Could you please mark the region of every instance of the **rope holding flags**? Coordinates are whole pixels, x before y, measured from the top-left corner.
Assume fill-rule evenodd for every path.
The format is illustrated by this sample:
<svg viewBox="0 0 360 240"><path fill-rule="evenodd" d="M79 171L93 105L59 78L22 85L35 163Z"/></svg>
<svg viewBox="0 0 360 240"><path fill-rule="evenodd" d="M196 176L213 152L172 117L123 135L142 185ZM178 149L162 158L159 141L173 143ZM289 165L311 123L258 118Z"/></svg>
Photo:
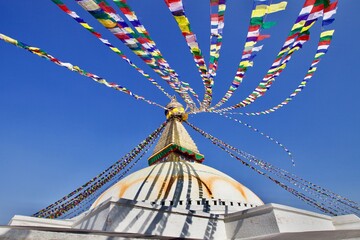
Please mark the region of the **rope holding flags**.
<svg viewBox="0 0 360 240"><path fill-rule="evenodd" d="M62 67L64 67L70 70L92 79L94 81L116 90L127 94L133 97L137 100L141 100L147 102L148 104L157 106L164 109L166 108L157 103L146 99L143 97L132 92L126 88L120 85L113 83L108 82L107 80L103 78L91 73L84 70L79 67L67 62L63 62L49 54L39 48L30 46L22 42L18 41L3 34L0 34L0 39L6 42L14 45L18 47L26 50L38 56L46 59Z"/></svg>
<svg viewBox="0 0 360 240"><path fill-rule="evenodd" d="M295 166L295 162L292 154L289 149L284 146L283 144L272 137L268 135L256 128L240 120L220 112L215 112L221 116L225 116L224 117L239 123L258 133L276 144L284 150L287 154L291 161L293 166Z"/></svg>

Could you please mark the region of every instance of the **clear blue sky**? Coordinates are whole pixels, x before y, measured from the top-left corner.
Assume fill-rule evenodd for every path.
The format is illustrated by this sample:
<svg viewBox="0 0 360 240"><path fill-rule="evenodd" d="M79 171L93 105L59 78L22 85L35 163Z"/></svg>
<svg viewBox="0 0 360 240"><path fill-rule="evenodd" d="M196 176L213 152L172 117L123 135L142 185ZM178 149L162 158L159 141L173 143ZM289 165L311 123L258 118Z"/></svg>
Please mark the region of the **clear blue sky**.
<svg viewBox="0 0 360 240"><path fill-rule="evenodd" d="M14 214L29 215L57 200L88 180L117 160L159 126L164 119L163 110L135 100L124 94L105 87L77 74L6 43L0 41L0 117L0 224L6 224ZM191 122L229 143L283 168L356 201L360 201L359 125L360 119L358 92L360 85L358 80L359 32L357 17L360 4L358 0L340 0L337 19L333 25L336 29L332 45L307 88L288 106L270 115L240 118L274 137L287 146L294 155L297 165L292 167L285 153L276 145L259 135L236 123L213 114L200 114L189 118ZM70 62L87 70L128 87L135 92L164 105L168 102L167 98L128 65L49 1L44 0L32 1L0 1L1 13L0 32L31 45L40 47L61 60ZM189 51L171 15L163 1L129 1L167 60L184 81L188 82L202 95L203 87ZM193 131L189 129L199 148L206 158L204 163L228 174L250 188L266 202L273 202L313 210L282 189L241 165ZM224 39L214 93L215 102L220 99L233 79L244 43L252 1L229 0L225 20ZM275 57L300 10L303 1L289 1L288 10L270 15L267 20L276 21L277 25L262 33L271 34L271 38L264 41L265 47L255 60L255 66L249 72L242 86L229 102L233 104L241 100L257 85ZM289 66L267 94L246 110L253 111L262 110L277 104L290 94L304 76L313 57L317 42L319 26L311 34L312 41L306 44L303 50L296 54ZM208 59L209 39L209 13L208 0L184 0L185 8L206 59ZM130 58L164 86L164 82L104 28L72 1L63 1L90 23L115 45L125 52ZM135 169L146 167L148 162L144 159Z"/></svg>

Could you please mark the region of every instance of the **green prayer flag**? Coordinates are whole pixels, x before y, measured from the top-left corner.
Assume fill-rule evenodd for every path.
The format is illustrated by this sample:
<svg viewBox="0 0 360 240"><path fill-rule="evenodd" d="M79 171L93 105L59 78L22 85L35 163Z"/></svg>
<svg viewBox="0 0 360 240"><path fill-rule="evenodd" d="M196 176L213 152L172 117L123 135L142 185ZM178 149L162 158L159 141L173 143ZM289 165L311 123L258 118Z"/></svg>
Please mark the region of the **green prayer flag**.
<svg viewBox="0 0 360 240"><path fill-rule="evenodd" d="M255 25L262 25L263 23L263 18L261 17L253 17L252 19L251 17L250 23L252 26Z"/></svg>
<svg viewBox="0 0 360 240"><path fill-rule="evenodd" d="M275 23L277 22L265 22L262 24L262 28L264 29L268 29L277 24Z"/></svg>

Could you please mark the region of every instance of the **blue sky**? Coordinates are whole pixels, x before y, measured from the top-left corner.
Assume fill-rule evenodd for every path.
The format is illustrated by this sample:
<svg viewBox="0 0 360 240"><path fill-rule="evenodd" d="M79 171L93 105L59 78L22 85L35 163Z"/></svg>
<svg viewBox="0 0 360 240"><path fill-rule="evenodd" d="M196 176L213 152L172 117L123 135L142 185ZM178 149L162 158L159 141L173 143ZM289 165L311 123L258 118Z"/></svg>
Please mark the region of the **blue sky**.
<svg viewBox="0 0 360 240"><path fill-rule="evenodd" d="M0 42L0 70L1 76L0 103L0 181L2 188L0 196L0 224L6 224L14 214L29 215L57 200L102 171L135 146L164 121L165 117L162 109L135 100L124 94L105 87L77 74L4 42ZM359 0L340 1L334 26L336 31L328 53L318 66L318 70L308 86L295 100L281 110L266 116L240 118L277 139L289 148L295 157L296 167L292 167L285 153L276 145L263 137L236 123L214 114L207 113L190 116L189 121L229 143L237 147L355 201L360 202L359 147L360 119L358 93L360 86L358 79L359 34L357 24L357 12L360 7ZM168 102L167 98L128 65L49 1L0 1L1 15L0 32L33 46L39 47L63 61L70 62L111 81L126 86L135 92L164 105ZM170 13L162 1L128 0L169 63L181 77L202 95L203 87L190 53ZM265 201L314 210L271 182L246 168L197 134L189 129L200 150L206 158L204 163L228 174L250 188ZM236 71L245 39L252 1L229 0L225 20L224 39L214 91L214 98L217 102L226 91ZM265 45L238 91L228 103L235 104L252 91L265 74L283 43L302 6L303 1L289 1L288 10L270 15L267 21L276 21L277 25L262 33L271 34L271 38L263 41ZM312 31L311 41L298 53L267 94L245 110L252 111L264 110L279 103L294 90L306 73L315 52L320 25ZM209 9L207 0L184 1L186 11L205 57L209 59ZM122 44L73 1L63 1L128 55L136 63L171 92L164 82ZM146 167L148 162L144 159L134 170Z"/></svg>

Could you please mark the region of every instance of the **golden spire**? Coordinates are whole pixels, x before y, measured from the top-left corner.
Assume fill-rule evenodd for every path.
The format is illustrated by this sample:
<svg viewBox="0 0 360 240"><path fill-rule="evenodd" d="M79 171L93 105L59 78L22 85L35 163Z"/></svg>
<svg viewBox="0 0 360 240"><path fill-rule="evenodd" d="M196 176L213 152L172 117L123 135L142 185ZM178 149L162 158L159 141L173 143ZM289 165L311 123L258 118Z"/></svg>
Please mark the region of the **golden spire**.
<svg viewBox="0 0 360 240"><path fill-rule="evenodd" d="M204 156L200 154L198 149L196 145L187 131L182 124L182 120L183 121L187 120L187 114L185 111L183 106L173 97L168 105L166 105L167 110L165 112L166 117L168 120L168 122L154 149L153 155L149 157L148 161L149 165L165 161L176 161L183 160L201 162L204 160Z"/></svg>

